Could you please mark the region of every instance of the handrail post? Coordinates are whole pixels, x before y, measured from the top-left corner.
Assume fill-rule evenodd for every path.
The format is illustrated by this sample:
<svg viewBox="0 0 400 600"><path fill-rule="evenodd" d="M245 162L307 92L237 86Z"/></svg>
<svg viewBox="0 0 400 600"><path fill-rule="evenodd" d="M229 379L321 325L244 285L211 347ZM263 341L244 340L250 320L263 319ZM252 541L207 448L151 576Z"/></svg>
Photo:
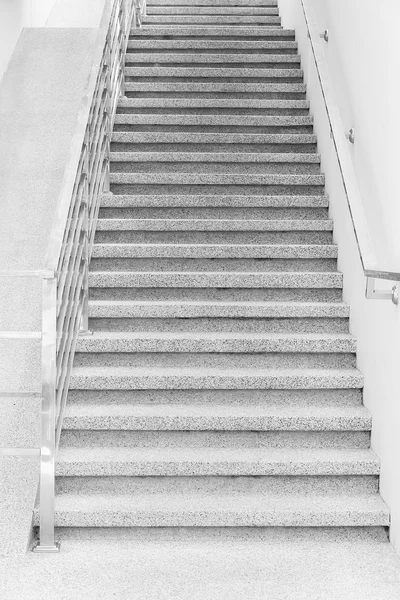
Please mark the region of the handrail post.
<svg viewBox="0 0 400 600"><path fill-rule="evenodd" d="M43 280L42 288L43 292L42 341L42 396L41 433L39 511L40 515L40 536L38 544L32 549L35 553L50 553L59 552L60 544L56 542L54 529L55 525L55 462L56 440L56 385L57 369L56 364L57 342L57 276Z"/></svg>

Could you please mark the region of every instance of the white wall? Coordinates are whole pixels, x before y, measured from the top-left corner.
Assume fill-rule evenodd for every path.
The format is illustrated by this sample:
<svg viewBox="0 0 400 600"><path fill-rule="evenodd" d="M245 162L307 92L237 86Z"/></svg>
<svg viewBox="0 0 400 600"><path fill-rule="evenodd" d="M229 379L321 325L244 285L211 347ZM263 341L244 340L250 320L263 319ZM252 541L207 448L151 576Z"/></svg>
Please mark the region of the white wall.
<svg viewBox="0 0 400 600"><path fill-rule="evenodd" d="M57 0L0 0L0 81L6 69L13 51L19 38L23 27L43 27L56 1Z"/></svg>
<svg viewBox="0 0 400 600"><path fill-rule="evenodd" d="M322 41L336 98L342 117L344 131L355 126L356 138L354 146L348 144L373 241L381 261L390 260L400 269L400 186L398 174L400 166L400 153L398 146L400 127L399 94L400 88L400 59L396 36L400 14L400 4L396 0L307 0L307 4L312 6L320 32L329 29L329 43ZM300 0L280 0L280 8L284 27L296 29L315 125L330 202L330 214L334 221L334 238L339 248L339 269L344 273L344 299L351 307L350 330L357 338L358 350L357 363L365 378L364 401L373 418L372 447L381 460L381 493L391 510L391 541L400 554L400 308L385 300L365 300L365 281L347 204L330 136L330 131L313 63L310 57L308 40L303 18Z"/></svg>

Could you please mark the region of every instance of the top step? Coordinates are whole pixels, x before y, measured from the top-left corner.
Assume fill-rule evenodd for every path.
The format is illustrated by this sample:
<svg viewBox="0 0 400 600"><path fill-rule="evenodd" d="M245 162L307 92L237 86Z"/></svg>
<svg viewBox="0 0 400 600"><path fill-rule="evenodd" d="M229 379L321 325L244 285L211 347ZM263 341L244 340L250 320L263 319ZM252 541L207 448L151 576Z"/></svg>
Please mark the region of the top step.
<svg viewBox="0 0 400 600"><path fill-rule="evenodd" d="M201 26L191 26L165 25L155 26L145 24L142 28L131 29L131 35L134 38L149 37L165 37L169 38L182 37L190 37L194 36L201 37L215 37L230 38L234 37L271 39L278 38L286 38L295 39L295 31L290 29L284 29L277 27L253 26L217 26L219 25L209 26L205 25Z"/></svg>
<svg viewBox="0 0 400 600"><path fill-rule="evenodd" d="M168 6L237 6L266 7L264 6L274 7L278 6L278 0L168 0ZM147 7L158 6L166 6L166 0L147 0Z"/></svg>

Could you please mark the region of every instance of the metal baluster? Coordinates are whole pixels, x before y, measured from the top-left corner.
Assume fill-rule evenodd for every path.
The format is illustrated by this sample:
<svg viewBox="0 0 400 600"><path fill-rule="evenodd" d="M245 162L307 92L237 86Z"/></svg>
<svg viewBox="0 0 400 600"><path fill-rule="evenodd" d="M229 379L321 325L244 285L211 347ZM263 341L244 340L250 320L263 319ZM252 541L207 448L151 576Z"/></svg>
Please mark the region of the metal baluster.
<svg viewBox="0 0 400 600"><path fill-rule="evenodd" d="M42 397L41 430L40 477L40 488L39 505L40 515L40 539L33 551L39 553L52 553L59 552L60 544L55 541L54 528L55 521L54 517L55 499L55 464L56 384L57 305L57 278L54 274L52 278L43 279L42 289L43 293L42 348Z"/></svg>
<svg viewBox="0 0 400 600"><path fill-rule="evenodd" d="M85 176L85 191L83 199L84 215L83 226L84 236L83 245L84 243L84 248L82 256L83 263L83 279L82 286L83 290L81 319L79 335L92 335L92 331L89 330L88 302L89 298L89 235L89 214L90 192L90 168L89 164L90 156L90 124L89 124L86 132L85 141L83 146L83 150L85 154L83 172Z"/></svg>

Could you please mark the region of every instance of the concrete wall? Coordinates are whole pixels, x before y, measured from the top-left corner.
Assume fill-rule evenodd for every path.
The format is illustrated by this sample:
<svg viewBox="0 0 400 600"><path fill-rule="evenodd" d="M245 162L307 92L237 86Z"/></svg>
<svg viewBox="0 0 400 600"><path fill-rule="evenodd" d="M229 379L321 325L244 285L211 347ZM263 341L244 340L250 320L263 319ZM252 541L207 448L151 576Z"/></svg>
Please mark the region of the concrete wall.
<svg viewBox="0 0 400 600"><path fill-rule="evenodd" d="M395 0L383 0L378 4L372 0L306 0L313 10L320 32L329 29L329 43L322 41L337 104L341 113L344 131L354 126L356 133L355 145L348 144L374 245L382 263L389 260L400 268L400 212L399 153L397 149L400 130L399 91L400 56L397 46L396 32L400 14L400 4ZM330 136L330 132L314 65L311 58L300 0L279 0L284 27L295 29L305 71L309 97L322 159L322 166L327 178L327 191L330 196L330 212L335 224L334 237L339 246L339 269L344 273L344 300L351 305L350 327L358 342L358 366L365 376L364 402L373 416L372 447L381 459L381 493L392 513L391 541L400 554L400 481L399 468L400 446L400 398L399 381L400 351L400 309L389 301L364 299L365 282L349 212ZM386 282L383 287L390 287L392 283Z"/></svg>
<svg viewBox="0 0 400 600"><path fill-rule="evenodd" d="M24 27L43 27L45 24L56 0L0 0L0 80L5 72L14 49L20 36L21 32Z"/></svg>

